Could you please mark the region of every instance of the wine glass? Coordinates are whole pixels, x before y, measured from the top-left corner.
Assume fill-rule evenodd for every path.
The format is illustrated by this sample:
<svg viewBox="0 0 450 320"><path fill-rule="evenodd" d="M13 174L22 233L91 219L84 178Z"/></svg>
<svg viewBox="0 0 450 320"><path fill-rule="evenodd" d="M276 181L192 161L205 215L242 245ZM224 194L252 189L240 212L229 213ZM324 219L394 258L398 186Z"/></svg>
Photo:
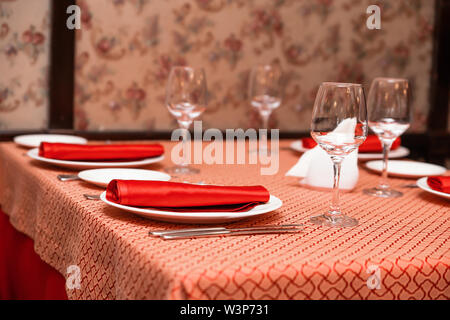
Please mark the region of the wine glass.
<svg viewBox="0 0 450 320"><path fill-rule="evenodd" d="M183 139L183 154L182 163L176 166L166 169L167 172L178 174L191 174L198 173L199 170L188 166L187 154L191 154L186 150L186 135L190 126L194 120L202 114L206 107L207 101L207 91L205 71L201 68L194 68L190 67L176 66L171 69L168 81L166 93L166 105L170 113L176 118L180 128L184 130L185 137Z"/></svg>
<svg viewBox="0 0 450 320"><path fill-rule="evenodd" d="M269 129L269 121L272 111L280 106L282 99L282 69L277 65L271 65L268 64L264 65L258 65L252 68L250 75L248 93L251 104L251 106L257 109L262 120L263 129ZM264 131L263 139L267 139L267 131ZM269 150L259 150L267 152Z"/></svg>
<svg viewBox="0 0 450 320"><path fill-rule="evenodd" d="M252 68L250 76L249 89L249 96L251 101L251 105L258 110L262 120L264 129L268 128L269 119L272 111L280 106L282 98L282 90L281 79L282 73L281 68L277 65L259 65Z"/></svg>
<svg viewBox="0 0 450 320"><path fill-rule="evenodd" d="M311 222L321 225L332 227L350 227L358 225L358 220L344 215L340 210L339 199L339 184L341 167L341 163L347 155L354 151L363 143L367 136L368 131L367 120L367 112L363 88L360 84L326 82L321 84L315 100L312 118L311 131L311 135L316 142L329 154L333 163L334 174L333 195L331 205L329 211L321 215L311 217Z"/></svg>
<svg viewBox="0 0 450 320"><path fill-rule="evenodd" d="M364 193L369 195L386 198L399 197L403 195L401 192L391 189L388 182L388 176L387 171L389 151L394 141L408 129L410 121L409 85L408 80L404 79L386 78L376 78L372 82L368 98L369 120L369 126L378 137L383 145L383 166L381 178L378 186L370 189L363 190Z"/></svg>

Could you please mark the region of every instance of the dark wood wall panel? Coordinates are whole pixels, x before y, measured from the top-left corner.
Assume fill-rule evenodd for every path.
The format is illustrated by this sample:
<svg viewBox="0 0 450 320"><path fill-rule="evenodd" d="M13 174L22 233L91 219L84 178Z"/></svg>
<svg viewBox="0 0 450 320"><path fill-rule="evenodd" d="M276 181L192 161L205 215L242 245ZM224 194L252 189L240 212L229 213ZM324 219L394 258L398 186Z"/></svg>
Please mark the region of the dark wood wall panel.
<svg viewBox="0 0 450 320"><path fill-rule="evenodd" d="M450 156L450 143L448 123L449 107L450 73L450 0L436 0L434 40L433 65L431 78L430 107L428 119L428 139L427 158L440 163L444 162L445 158Z"/></svg>
<svg viewBox="0 0 450 320"><path fill-rule="evenodd" d="M51 47L50 60L49 83L49 129L73 129L74 73L75 37L75 31L67 29L66 22L69 15L65 12L69 6L75 4L75 0L52 0L51 27Z"/></svg>

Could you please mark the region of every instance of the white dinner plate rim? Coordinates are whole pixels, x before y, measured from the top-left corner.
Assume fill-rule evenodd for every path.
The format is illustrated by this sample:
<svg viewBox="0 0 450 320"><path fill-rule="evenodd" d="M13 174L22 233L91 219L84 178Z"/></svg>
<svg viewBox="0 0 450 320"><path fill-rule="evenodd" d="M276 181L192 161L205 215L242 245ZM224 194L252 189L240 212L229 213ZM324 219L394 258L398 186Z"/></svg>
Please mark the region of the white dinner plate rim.
<svg viewBox="0 0 450 320"><path fill-rule="evenodd" d="M88 140L82 137L73 135L57 134L27 134L23 135L19 135L14 137L13 140L15 143L21 146L31 148L35 148L39 146L38 144L25 143L20 140L33 137L45 136L48 137L58 137L69 138L75 140L79 140L77 141L73 141L67 142L65 143L82 144L87 144Z"/></svg>
<svg viewBox="0 0 450 320"><path fill-rule="evenodd" d="M161 179L148 179L150 178L142 179L138 180L159 181L168 181L172 178L169 174L162 172L154 170L143 169L135 168L98 168L96 169L91 169L83 170L78 173L78 177L82 180L89 183L99 186L106 187L108 183L99 180L95 180L95 178L90 178L86 175L98 173L100 171L127 171L131 170L134 171L138 171L142 173L157 174L161 176ZM132 179L136 180L135 178Z"/></svg>
<svg viewBox="0 0 450 320"><path fill-rule="evenodd" d="M435 194L441 196L445 198L450 199L450 194L434 190L430 187L428 186L427 181L428 177L423 177L419 179L418 179L416 183L419 188L427 192Z"/></svg>
<svg viewBox="0 0 450 320"><path fill-rule="evenodd" d="M136 161L120 162L99 162L77 161L61 160L55 159L51 159L39 156L39 148L35 148L28 151L27 155L33 159L44 162L65 167L80 168L112 168L119 167L142 166L164 160L164 155L157 157L148 158Z"/></svg>
<svg viewBox="0 0 450 320"><path fill-rule="evenodd" d="M404 160L390 160L388 166L388 173L390 176L403 177L414 178L418 178L428 176L430 176L430 173L401 173L393 171L392 170L392 164L395 163L404 162L409 164L414 163L419 163L435 167L441 169L441 171L431 174L434 175L439 175L444 173L448 170L446 168L441 166L429 163L416 161ZM378 163L383 161L381 160L372 160L374 161L369 161L365 163L365 167L369 169L370 170L377 172L381 172L381 169L378 169L374 167L374 163Z"/></svg>
<svg viewBox="0 0 450 320"><path fill-rule="evenodd" d="M399 146L398 148L394 150L389 152L389 158L391 159L402 158L406 157L410 154L410 150L407 148L403 146ZM371 160L382 159L383 157L383 153L358 153L358 158L364 160Z"/></svg>
<svg viewBox="0 0 450 320"><path fill-rule="evenodd" d="M181 219L180 222L186 223L212 223L216 220L220 220L220 222L242 219L257 216L277 210L282 206L282 200L275 196L271 195L268 203L263 204L256 206L248 211L244 212L213 212L215 211L207 212L179 212L135 207L118 204L107 200L106 197L106 190L100 195L100 199L108 205L151 219L167 221L173 221L177 219ZM269 208L263 208L269 205L271 205ZM182 220L186 218L188 220ZM194 221L198 219L200 221Z"/></svg>
<svg viewBox="0 0 450 320"><path fill-rule="evenodd" d="M410 150L403 146L401 146L394 150L389 153L389 158L392 159L407 157L410 153ZM380 153L358 153L358 158L362 160L371 160L382 159L384 154ZM301 140L296 140L291 143L290 147L295 151L303 153L311 149L304 148Z"/></svg>

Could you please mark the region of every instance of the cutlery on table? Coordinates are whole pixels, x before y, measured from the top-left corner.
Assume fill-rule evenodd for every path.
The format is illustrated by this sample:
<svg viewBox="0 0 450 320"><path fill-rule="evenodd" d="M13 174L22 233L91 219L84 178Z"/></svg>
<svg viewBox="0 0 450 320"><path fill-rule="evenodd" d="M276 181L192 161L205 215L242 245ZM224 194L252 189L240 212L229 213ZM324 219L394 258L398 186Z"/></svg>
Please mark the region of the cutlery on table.
<svg viewBox="0 0 450 320"><path fill-rule="evenodd" d="M185 233L171 234L161 235L160 238L167 240L175 240L195 238L209 237L222 236L237 236L250 235L273 234L296 233L303 231L303 229L299 228L267 228L267 229L235 231L231 230L214 231L204 232L197 232Z"/></svg>
<svg viewBox="0 0 450 320"><path fill-rule="evenodd" d="M100 196L99 195L95 195L83 194L84 197L88 200L100 200Z"/></svg>
<svg viewBox="0 0 450 320"><path fill-rule="evenodd" d="M149 231L149 235L153 236L157 236L177 234L185 233L202 232L226 231L248 231L266 229L274 229L287 228L300 227L304 224L284 224L282 225L265 225L261 226L243 227L237 228L215 227L208 227L190 228L170 230L157 230Z"/></svg>
<svg viewBox="0 0 450 320"><path fill-rule="evenodd" d="M233 228L219 227L196 228L173 230L160 230L150 231L148 235L154 236L158 236L166 240L185 239L189 238L206 237L228 235L245 235L283 233L292 233L302 231L302 228L297 228L303 226L303 224L286 224L284 225L272 225L248 227Z"/></svg>
<svg viewBox="0 0 450 320"><path fill-rule="evenodd" d="M402 185L401 187L404 188L418 188L418 185L415 183L411 184Z"/></svg>
<svg viewBox="0 0 450 320"><path fill-rule="evenodd" d="M68 181L79 180L81 179L77 176L79 175L62 174L58 175L57 178L61 181Z"/></svg>
<svg viewBox="0 0 450 320"><path fill-rule="evenodd" d="M193 184L202 185L206 185L206 183L202 181L196 182L183 181L180 183Z"/></svg>

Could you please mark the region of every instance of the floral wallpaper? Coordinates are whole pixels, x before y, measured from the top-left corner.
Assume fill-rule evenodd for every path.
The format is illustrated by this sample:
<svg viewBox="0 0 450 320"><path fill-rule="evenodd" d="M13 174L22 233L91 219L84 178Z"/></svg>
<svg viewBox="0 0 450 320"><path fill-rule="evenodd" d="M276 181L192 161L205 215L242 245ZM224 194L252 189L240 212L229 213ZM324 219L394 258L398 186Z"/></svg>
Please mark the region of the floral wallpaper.
<svg viewBox="0 0 450 320"><path fill-rule="evenodd" d="M76 32L75 107L75 128L82 130L172 130L177 124L164 106L165 88L170 67L176 65L188 65L205 67L209 91L208 108L202 117L204 127L231 128L240 127L244 128L261 126L259 117L250 107L247 94L249 72L252 66L259 63L278 63L284 71L285 91L281 107L274 112L269 125L288 131L304 131L309 129L312 106L318 85L324 81L362 82L368 90L372 78L379 76L406 77L412 81L414 100L414 119L410 131L424 132L428 113L434 9L434 1L430 0L122 0L76 0L82 11L81 29ZM47 78L49 55L49 12L50 0L0 0L0 130L47 128ZM368 30L366 26L366 7L374 3L381 7L381 30Z"/></svg>
<svg viewBox="0 0 450 320"><path fill-rule="evenodd" d="M209 105L203 116L204 127L231 128L259 127L259 116L251 110L247 97L247 84L250 67L258 63L279 63L285 72L285 95L281 106L273 115L270 125L286 131L309 130L312 106L318 85L324 81L362 82L368 90L372 78L379 76L408 77L414 89L414 119L410 131L423 132L426 127L431 62L434 2L429 0L198 0L78 0L82 13L82 28L77 32L75 118L75 128L85 130L166 130L176 128L176 123L164 106L165 87L170 67L176 65L190 65L205 68L209 92ZM382 10L381 30L369 30L366 26L366 8L372 4L378 4Z"/></svg>
<svg viewBox="0 0 450 320"><path fill-rule="evenodd" d="M50 0L0 0L0 126L0 130L29 129L43 129L47 127L48 102L48 89L47 78L49 59L49 20Z"/></svg>

